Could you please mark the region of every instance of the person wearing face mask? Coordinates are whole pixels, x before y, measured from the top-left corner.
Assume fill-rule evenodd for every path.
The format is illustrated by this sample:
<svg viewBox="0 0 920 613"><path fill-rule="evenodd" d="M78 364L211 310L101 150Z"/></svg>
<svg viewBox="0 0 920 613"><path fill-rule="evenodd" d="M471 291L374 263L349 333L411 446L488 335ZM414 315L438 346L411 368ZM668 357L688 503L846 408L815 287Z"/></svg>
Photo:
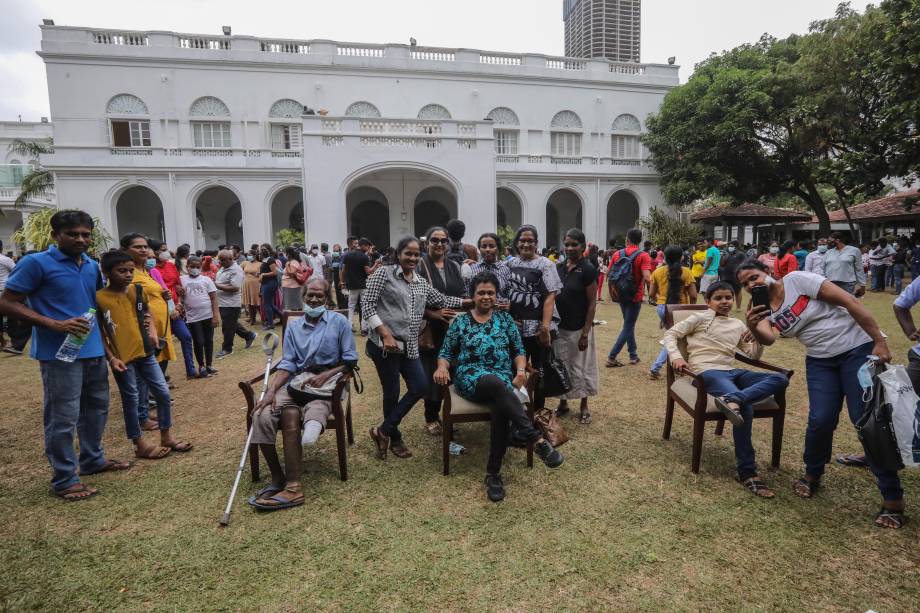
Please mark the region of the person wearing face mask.
<svg viewBox="0 0 920 613"><path fill-rule="evenodd" d="M280 319L278 292L282 265L279 264L270 245L266 243L260 247L261 262L260 267L260 301L262 309L263 329L270 330L274 328L276 317Z"/></svg>
<svg viewBox="0 0 920 613"><path fill-rule="evenodd" d="M788 240L781 245L775 262L773 275L777 280L782 278L791 272L798 270L798 261L792 250L795 245L794 241Z"/></svg>
<svg viewBox="0 0 920 613"><path fill-rule="evenodd" d="M828 248L828 244L827 239L819 237L816 250L809 252L806 257L802 270L823 276L825 276L825 259Z"/></svg>
<svg viewBox="0 0 920 613"><path fill-rule="evenodd" d="M793 484L793 493L802 498L813 498L819 489L826 465L831 459L833 436L845 398L851 422L855 423L863 414L863 389L858 374L871 355L883 363L891 362L891 353L876 321L865 307L852 295L816 274L798 271L791 272L781 280L774 280L761 262L748 260L740 266L737 273L738 280L749 293L756 286L768 286L769 306L757 306L747 312L747 327L762 346L774 345L778 334L785 338L796 338L805 346L806 358L805 362L809 412L804 447L805 475ZM903 490L896 471L877 469L870 461L869 466L875 477L884 502L874 520L878 527L898 529L905 523Z"/></svg>
<svg viewBox="0 0 920 613"><path fill-rule="evenodd" d="M873 282L872 292L881 292L885 290L886 284L886 278L895 250L888 243L887 239L883 237L878 239L876 246L869 251L869 264Z"/></svg>
<svg viewBox="0 0 920 613"><path fill-rule="evenodd" d="M777 241L772 241L769 246L766 253L761 254L757 259L760 262L765 266L770 275L774 274L777 256L780 250L779 245Z"/></svg>
<svg viewBox="0 0 920 613"><path fill-rule="evenodd" d="M310 248L309 255L307 256L312 272L308 280L325 279L323 271L326 265L325 257L319 252L317 245L313 244Z"/></svg>
<svg viewBox="0 0 920 613"><path fill-rule="evenodd" d="M342 250L340 244L334 244L330 255L331 283L333 289L331 293L335 294L335 304L336 308L341 309L347 308L347 300L344 295L341 280ZM327 307L331 306L327 303Z"/></svg>
<svg viewBox="0 0 920 613"><path fill-rule="evenodd" d="M739 247L738 240L733 240L727 246L719 266L719 280L731 285L735 295L736 311L741 309L742 300L740 284L738 284L735 274L739 265L746 259L746 255Z"/></svg>
<svg viewBox="0 0 920 613"><path fill-rule="evenodd" d="M216 276L215 282L219 315L221 320L223 341L221 350L216 357L222 359L233 352L233 345L235 336L242 338L247 349L251 347L256 338L256 334L243 326L239 321L242 306L241 291L245 275L242 269L236 262L231 251L226 249L218 252L218 259L220 266Z"/></svg>
<svg viewBox="0 0 920 613"><path fill-rule="evenodd" d="M262 265L260 251L256 245L256 248L247 254L241 266L245 276L242 291L242 297L241 304L248 314L248 322L250 326L255 326L259 315L260 299L260 270Z"/></svg>
<svg viewBox="0 0 920 613"><path fill-rule="evenodd" d="M186 319L192 335L195 355L199 370L198 374L199 378L205 378L218 373L212 366L214 328L218 327L221 321L216 297L217 289L213 281L201 273L201 260L196 256L190 256L187 263L188 274L181 277L182 286L184 290L183 305L186 312Z"/></svg>
<svg viewBox="0 0 920 613"><path fill-rule="evenodd" d="M276 373L263 398L253 410L253 443L259 446L271 473L271 483L248 501L258 510L271 511L299 506L304 503L302 479L303 463L303 446L313 446L324 429L332 409L332 396L311 394L297 400L292 398L288 385L299 374L312 389L327 388L344 373L353 371L359 360L349 321L342 315L326 309L324 305L329 286L324 279L308 280L304 287L302 297L304 317L290 319L285 331L282 347L282 357L276 368ZM276 448L276 439L279 428L282 432L284 467L280 463Z"/></svg>
<svg viewBox="0 0 920 613"><path fill-rule="evenodd" d="M850 244L849 233L833 232L827 242L828 248L824 260L825 276L828 280L845 291L858 297L862 296L865 292L867 280L866 272L862 264L862 254L860 249Z"/></svg>

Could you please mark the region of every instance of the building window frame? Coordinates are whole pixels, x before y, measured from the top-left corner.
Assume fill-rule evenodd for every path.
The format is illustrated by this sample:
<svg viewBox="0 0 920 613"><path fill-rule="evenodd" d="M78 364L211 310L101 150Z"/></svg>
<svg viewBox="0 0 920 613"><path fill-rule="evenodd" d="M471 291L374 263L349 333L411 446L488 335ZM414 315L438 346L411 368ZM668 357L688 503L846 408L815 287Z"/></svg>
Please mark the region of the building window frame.
<svg viewBox="0 0 920 613"><path fill-rule="evenodd" d="M272 121L269 125L269 146L272 151L300 151L302 148L302 141L301 124L292 123L277 121Z"/></svg>
<svg viewBox="0 0 920 613"><path fill-rule="evenodd" d="M152 144L150 133L150 119L110 117L109 121L110 141L113 148L150 148Z"/></svg>
<svg viewBox="0 0 920 613"><path fill-rule="evenodd" d="M553 131L551 134L551 155L555 157L567 157L572 158L581 157L582 133L578 132L573 132Z"/></svg>
<svg viewBox="0 0 920 613"><path fill-rule="evenodd" d="M191 120L190 124L194 149L228 149L232 148L231 122L227 120L220 121L208 120Z"/></svg>
<svg viewBox="0 0 920 613"><path fill-rule="evenodd" d="M518 155L519 151L519 130L499 129L494 130L495 144L495 151L497 155Z"/></svg>

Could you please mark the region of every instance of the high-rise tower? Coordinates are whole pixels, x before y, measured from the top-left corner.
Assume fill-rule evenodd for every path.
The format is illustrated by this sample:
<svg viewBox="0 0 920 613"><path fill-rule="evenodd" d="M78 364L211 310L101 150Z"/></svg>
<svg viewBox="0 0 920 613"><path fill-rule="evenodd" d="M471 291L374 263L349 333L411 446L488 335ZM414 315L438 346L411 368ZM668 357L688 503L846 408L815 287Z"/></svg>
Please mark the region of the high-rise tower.
<svg viewBox="0 0 920 613"><path fill-rule="evenodd" d="M565 55L569 57L596 58L605 58L616 61L638 62L640 50L640 16L641 0L563 0L563 17L565 24Z"/></svg>

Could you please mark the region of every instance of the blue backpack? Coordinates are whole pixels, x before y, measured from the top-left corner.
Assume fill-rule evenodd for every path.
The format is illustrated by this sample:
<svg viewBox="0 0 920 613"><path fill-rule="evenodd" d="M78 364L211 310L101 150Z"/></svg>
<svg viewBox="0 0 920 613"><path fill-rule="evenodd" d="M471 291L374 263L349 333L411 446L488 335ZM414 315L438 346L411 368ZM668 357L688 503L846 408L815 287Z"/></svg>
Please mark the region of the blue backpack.
<svg viewBox="0 0 920 613"><path fill-rule="evenodd" d="M626 256L626 250L622 249L619 253L619 258L610 267L608 274L608 283L612 285L616 292L617 302L632 302L637 294L638 290L633 272L633 265L635 260L642 251L641 249L637 249L631 256Z"/></svg>

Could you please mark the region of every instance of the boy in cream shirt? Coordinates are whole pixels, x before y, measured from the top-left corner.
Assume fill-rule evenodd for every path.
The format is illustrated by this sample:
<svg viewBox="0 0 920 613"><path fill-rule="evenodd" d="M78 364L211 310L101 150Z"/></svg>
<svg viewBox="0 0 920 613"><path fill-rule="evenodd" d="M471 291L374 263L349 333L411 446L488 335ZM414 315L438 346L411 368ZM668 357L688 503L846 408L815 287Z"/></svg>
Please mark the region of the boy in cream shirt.
<svg viewBox="0 0 920 613"><path fill-rule="evenodd" d="M753 415L753 404L783 390L789 383L784 375L747 370L734 367L734 357L737 350L757 359L764 349L752 336L743 322L729 316L735 299L734 287L724 282L717 282L710 285L705 294L709 310L697 313L679 322L666 331L664 341L673 368L679 373L690 370L703 378L708 393L715 397L715 404L732 424L738 479L751 492L761 497L772 498L774 494L758 476L751 438ZM688 356L685 360L677 345L680 339L686 340Z"/></svg>

